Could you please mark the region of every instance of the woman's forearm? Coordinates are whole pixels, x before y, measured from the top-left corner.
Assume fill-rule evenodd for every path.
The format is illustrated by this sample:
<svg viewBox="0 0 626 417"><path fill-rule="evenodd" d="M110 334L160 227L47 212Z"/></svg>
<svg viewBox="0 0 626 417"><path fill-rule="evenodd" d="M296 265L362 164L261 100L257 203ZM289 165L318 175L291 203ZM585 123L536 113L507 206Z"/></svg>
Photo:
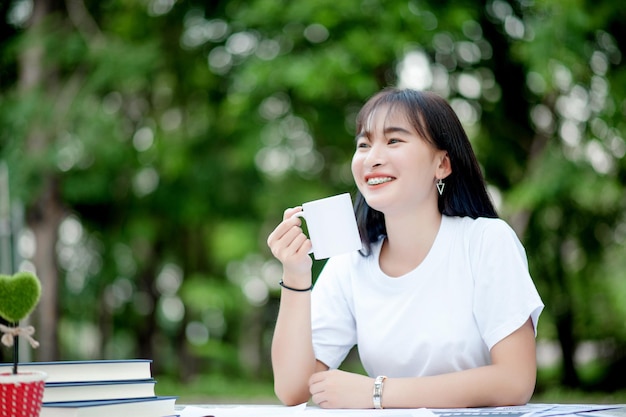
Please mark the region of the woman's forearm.
<svg viewBox="0 0 626 417"><path fill-rule="evenodd" d="M315 371L316 362L312 346L311 325L311 291L297 292L282 287L280 305L272 343L272 364L274 375L274 388L277 396L285 405L294 405L308 401L310 397L308 382L310 377Z"/></svg>
<svg viewBox="0 0 626 417"><path fill-rule="evenodd" d="M450 374L418 378L391 378L386 380L384 385L382 405L386 408L414 408L418 407L437 408L452 408L523 405L529 401L533 392L535 379L525 371L522 375L509 372L491 364L484 367L467 370Z"/></svg>
<svg viewBox="0 0 626 417"><path fill-rule="evenodd" d="M418 378L390 378L385 383L383 393L383 407L412 408L417 407L442 408L521 405L529 401L534 391L536 379L536 361L534 331L530 318L523 326L494 346L491 351L492 359L491 365L441 375Z"/></svg>

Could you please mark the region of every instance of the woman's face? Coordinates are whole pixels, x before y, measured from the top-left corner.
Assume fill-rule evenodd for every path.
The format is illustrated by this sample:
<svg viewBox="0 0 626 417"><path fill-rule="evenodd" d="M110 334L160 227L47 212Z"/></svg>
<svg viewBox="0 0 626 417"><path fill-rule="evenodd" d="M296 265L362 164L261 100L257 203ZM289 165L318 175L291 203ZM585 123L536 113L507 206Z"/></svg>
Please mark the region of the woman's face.
<svg viewBox="0 0 626 417"><path fill-rule="evenodd" d="M356 149L352 161L352 172L357 186L370 207L387 215L397 211L416 209L431 204L437 206L437 193L435 184L442 159L446 158L446 152L437 149L417 133L401 110L389 112L389 105L375 109L364 125L363 131L356 137Z"/></svg>

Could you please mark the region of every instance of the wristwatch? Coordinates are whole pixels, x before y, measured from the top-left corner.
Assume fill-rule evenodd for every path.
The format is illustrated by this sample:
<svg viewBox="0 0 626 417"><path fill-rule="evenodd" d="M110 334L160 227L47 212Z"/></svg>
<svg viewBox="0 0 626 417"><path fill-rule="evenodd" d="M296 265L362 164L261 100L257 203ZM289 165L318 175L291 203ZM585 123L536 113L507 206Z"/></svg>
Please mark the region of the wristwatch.
<svg viewBox="0 0 626 417"><path fill-rule="evenodd" d="M377 376L374 381L373 398L373 405L374 409L383 409L382 404L382 397L384 380L388 377L385 376Z"/></svg>

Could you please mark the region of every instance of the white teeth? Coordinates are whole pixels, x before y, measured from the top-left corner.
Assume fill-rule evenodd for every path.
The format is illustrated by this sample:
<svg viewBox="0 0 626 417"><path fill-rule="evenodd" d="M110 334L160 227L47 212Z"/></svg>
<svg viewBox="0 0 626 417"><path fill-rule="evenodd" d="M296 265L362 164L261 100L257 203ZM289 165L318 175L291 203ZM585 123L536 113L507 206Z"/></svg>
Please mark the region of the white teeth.
<svg viewBox="0 0 626 417"><path fill-rule="evenodd" d="M376 178L371 178L367 180L368 185L376 185L392 181L392 178L390 177L374 177Z"/></svg>

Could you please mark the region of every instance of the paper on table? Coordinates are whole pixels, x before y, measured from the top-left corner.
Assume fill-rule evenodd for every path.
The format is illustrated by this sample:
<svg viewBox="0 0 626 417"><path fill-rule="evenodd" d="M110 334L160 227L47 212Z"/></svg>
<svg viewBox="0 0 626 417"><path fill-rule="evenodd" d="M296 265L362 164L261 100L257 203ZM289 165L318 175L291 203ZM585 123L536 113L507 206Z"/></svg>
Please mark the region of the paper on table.
<svg viewBox="0 0 626 417"><path fill-rule="evenodd" d="M223 406L210 407L204 406L186 406L179 411L180 417L204 417L208 416L219 417L241 417L245 416L266 417L274 417L296 415L302 417L316 417L329 416L334 415L344 417L434 417L437 415L426 409L395 409L373 410L351 410L321 409L317 407L307 407L305 403L300 405L291 407L281 406L259 406L255 405Z"/></svg>
<svg viewBox="0 0 626 417"><path fill-rule="evenodd" d="M179 413L180 417L241 417L245 416L266 417L296 416L300 417L322 417L326 416L347 417L502 417L520 416L532 417L626 417L626 407L622 405L571 404L528 404L524 406L450 409L395 409L373 410L348 410L322 409L316 406L308 406L304 404L291 407L276 405L247 405L185 406Z"/></svg>
<svg viewBox="0 0 626 417"><path fill-rule="evenodd" d="M623 405L574 404L541 404L534 403L521 406L491 407L475 408L431 409L438 417L574 417L626 417L626 412Z"/></svg>
<svg viewBox="0 0 626 417"><path fill-rule="evenodd" d="M623 408L623 405L611 405L589 404L560 404L558 405L554 405L541 411L536 411L532 413L532 417L541 417L564 416L580 415L595 412L599 412L605 410L618 409Z"/></svg>
<svg viewBox="0 0 626 417"><path fill-rule="evenodd" d="M306 407L306 403L291 407L281 406L245 405L229 406L185 406L184 409L179 411L180 417L204 417L208 416L215 417L234 417L253 416L257 417L284 416L294 415L303 412Z"/></svg>
<svg viewBox="0 0 626 417"><path fill-rule="evenodd" d="M587 417L626 417L626 404L622 404L622 405L616 408L607 409L601 410L597 410L585 412L584 416Z"/></svg>
<svg viewBox="0 0 626 417"><path fill-rule="evenodd" d="M414 409L396 409L366 410L348 410L326 409L322 409L314 407L310 407L305 410L305 415L302 417L322 417L326 416L349 417L420 417L438 417L434 413L429 410L424 408Z"/></svg>
<svg viewBox="0 0 626 417"><path fill-rule="evenodd" d="M437 417L527 417L534 413L541 412L552 409L555 405L539 404L527 404L520 406L508 406L486 407L460 408L442 408L430 409Z"/></svg>

